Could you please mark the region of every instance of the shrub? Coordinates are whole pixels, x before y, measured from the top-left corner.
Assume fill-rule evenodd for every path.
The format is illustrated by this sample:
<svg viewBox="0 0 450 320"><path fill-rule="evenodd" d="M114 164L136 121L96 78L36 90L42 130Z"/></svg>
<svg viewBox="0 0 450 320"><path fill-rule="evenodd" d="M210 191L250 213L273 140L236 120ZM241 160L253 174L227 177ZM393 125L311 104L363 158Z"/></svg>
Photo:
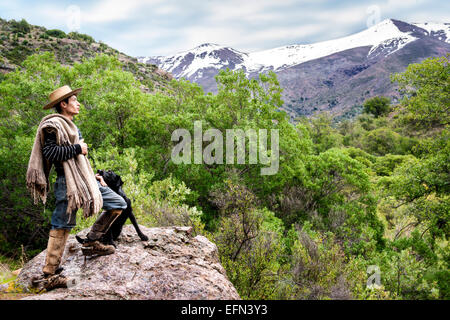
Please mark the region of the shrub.
<svg viewBox="0 0 450 320"><path fill-rule="evenodd" d="M397 133L388 128L379 128L369 132L363 140L363 145L365 150L371 154L380 155L384 155L389 153L394 154L401 152L399 145L401 141L401 136Z"/></svg>
<svg viewBox="0 0 450 320"><path fill-rule="evenodd" d="M27 21L24 19L23 18L20 22L13 20L10 22L12 27L12 32L16 33L20 33L27 34L29 31L30 33L31 28Z"/></svg>
<svg viewBox="0 0 450 320"><path fill-rule="evenodd" d="M344 253L336 241L332 233L328 232L323 234L316 232L311 229L311 224L307 223L302 226L296 228L296 238L292 247L290 278L293 287L292 294L294 299L340 299L338 300L376 298L380 295L385 299L389 297L382 289L374 293L366 287L366 283L365 264L354 258L347 259Z"/></svg>
<svg viewBox="0 0 450 320"><path fill-rule="evenodd" d="M23 62L31 53L32 55L32 50L25 46L16 44L18 45L11 50L7 51L4 52L4 56L8 58L12 63L19 64Z"/></svg>
<svg viewBox="0 0 450 320"><path fill-rule="evenodd" d="M64 31L57 29L50 29L52 30L47 30L45 33L49 36L55 37L58 38L64 38L66 37L66 33Z"/></svg>
<svg viewBox="0 0 450 320"><path fill-rule="evenodd" d="M374 169L378 176L390 176L394 171L396 167L401 165L404 161L408 159L413 158L412 156L396 155L386 154L388 155L386 155L382 157L377 157L375 162L372 168Z"/></svg>
<svg viewBox="0 0 450 320"><path fill-rule="evenodd" d="M273 213L265 208L256 208L256 196L244 186L232 182L227 180L224 186L214 189L210 194L210 200L219 210L220 214L218 230L213 236L218 248L221 262L225 269L230 280L236 288L243 299L276 299L288 297L290 290L284 279L284 270L280 263L285 253L284 243L282 239L283 231L283 224Z"/></svg>
<svg viewBox="0 0 450 320"><path fill-rule="evenodd" d="M363 106L363 112L372 114L377 118L381 116L386 115L390 110L390 99L386 97L374 97L370 99L366 100Z"/></svg>
<svg viewBox="0 0 450 320"><path fill-rule="evenodd" d="M41 33L39 37L41 39L49 39L49 35L46 33Z"/></svg>
<svg viewBox="0 0 450 320"><path fill-rule="evenodd" d="M68 38L76 40L80 40L88 42L90 44L94 42L94 40L91 36L84 34L83 34L76 32L71 32L67 34Z"/></svg>

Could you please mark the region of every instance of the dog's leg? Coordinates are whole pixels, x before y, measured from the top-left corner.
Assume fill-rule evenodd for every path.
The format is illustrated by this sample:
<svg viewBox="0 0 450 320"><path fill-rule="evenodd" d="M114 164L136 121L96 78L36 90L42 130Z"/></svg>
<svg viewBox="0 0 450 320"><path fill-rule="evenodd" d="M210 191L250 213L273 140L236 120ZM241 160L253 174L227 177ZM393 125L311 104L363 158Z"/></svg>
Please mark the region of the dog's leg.
<svg viewBox="0 0 450 320"><path fill-rule="evenodd" d="M142 232L139 228L137 221L133 213L131 211L129 217L129 218L133 225L135 229L138 234L138 235L142 241L147 241L148 239L148 237L144 234Z"/></svg>
<svg viewBox="0 0 450 320"><path fill-rule="evenodd" d="M133 213L131 205L132 205L131 201L125 194L122 188L120 186L117 191L118 194L124 198L127 203L127 209L122 213L129 212L127 216L123 215L125 219L122 224L122 227L125 222L127 218L129 218L133 225L138 235L142 241L148 241L148 237L141 231L139 227L135 217ZM117 237L120 235L121 229L117 229L118 233L113 237Z"/></svg>

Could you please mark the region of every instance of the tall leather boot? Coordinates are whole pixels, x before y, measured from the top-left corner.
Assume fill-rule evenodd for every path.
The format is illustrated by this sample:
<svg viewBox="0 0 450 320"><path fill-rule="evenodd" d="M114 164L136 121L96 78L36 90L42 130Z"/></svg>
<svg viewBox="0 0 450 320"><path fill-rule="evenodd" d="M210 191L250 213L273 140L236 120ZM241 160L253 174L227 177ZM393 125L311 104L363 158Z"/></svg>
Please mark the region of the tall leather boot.
<svg viewBox="0 0 450 320"><path fill-rule="evenodd" d="M43 283L43 288L48 291L57 288L67 288L67 278L59 273L63 270L60 267L59 268L64 251L66 242L70 232L70 230L64 229L51 229L50 232L47 249L47 253L44 267L43 268L43 276L40 280L37 279L36 283Z"/></svg>
<svg viewBox="0 0 450 320"><path fill-rule="evenodd" d="M44 274L51 275L55 274L56 271L60 265L65 246L70 230L64 229L51 229L50 232L47 249L47 253L45 263L43 270Z"/></svg>
<svg viewBox="0 0 450 320"><path fill-rule="evenodd" d="M106 255L113 254L115 250L114 246L110 245L104 245L99 241L122 212L122 210L118 209L113 209L115 210L104 211L100 214L96 221L91 228L90 232L87 234L87 238L81 242L83 243L82 250L83 254L88 256L96 254L97 255ZM80 241L78 236L76 239Z"/></svg>

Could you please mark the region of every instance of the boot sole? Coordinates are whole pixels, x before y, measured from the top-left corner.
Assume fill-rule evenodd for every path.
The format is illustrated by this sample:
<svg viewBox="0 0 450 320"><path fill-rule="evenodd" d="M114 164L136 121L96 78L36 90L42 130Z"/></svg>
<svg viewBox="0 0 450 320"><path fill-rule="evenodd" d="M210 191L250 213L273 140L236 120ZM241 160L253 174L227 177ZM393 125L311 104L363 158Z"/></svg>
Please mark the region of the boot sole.
<svg viewBox="0 0 450 320"><path fill-rule="evenodd" d="M82 248L82 254L85 256L100 256L109 255L115 253L115 251L111 252L103 252L95 251L94 249L90 248Z"/></svg>

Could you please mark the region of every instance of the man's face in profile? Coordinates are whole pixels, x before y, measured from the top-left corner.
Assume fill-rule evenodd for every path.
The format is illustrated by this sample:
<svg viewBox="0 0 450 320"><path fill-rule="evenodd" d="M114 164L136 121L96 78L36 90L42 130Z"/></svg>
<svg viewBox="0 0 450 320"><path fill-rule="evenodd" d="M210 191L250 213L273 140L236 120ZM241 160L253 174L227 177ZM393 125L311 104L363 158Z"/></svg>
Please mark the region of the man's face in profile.
<svg viewBox="0 0 450 320"><path fill-rule="evenodd" d="M80 108L80 104L77 99L77 97L76 95L72 95L69 99L67 104L63 102L61 105L63 112L70 115L77 115L79 112Z"/></svg>

